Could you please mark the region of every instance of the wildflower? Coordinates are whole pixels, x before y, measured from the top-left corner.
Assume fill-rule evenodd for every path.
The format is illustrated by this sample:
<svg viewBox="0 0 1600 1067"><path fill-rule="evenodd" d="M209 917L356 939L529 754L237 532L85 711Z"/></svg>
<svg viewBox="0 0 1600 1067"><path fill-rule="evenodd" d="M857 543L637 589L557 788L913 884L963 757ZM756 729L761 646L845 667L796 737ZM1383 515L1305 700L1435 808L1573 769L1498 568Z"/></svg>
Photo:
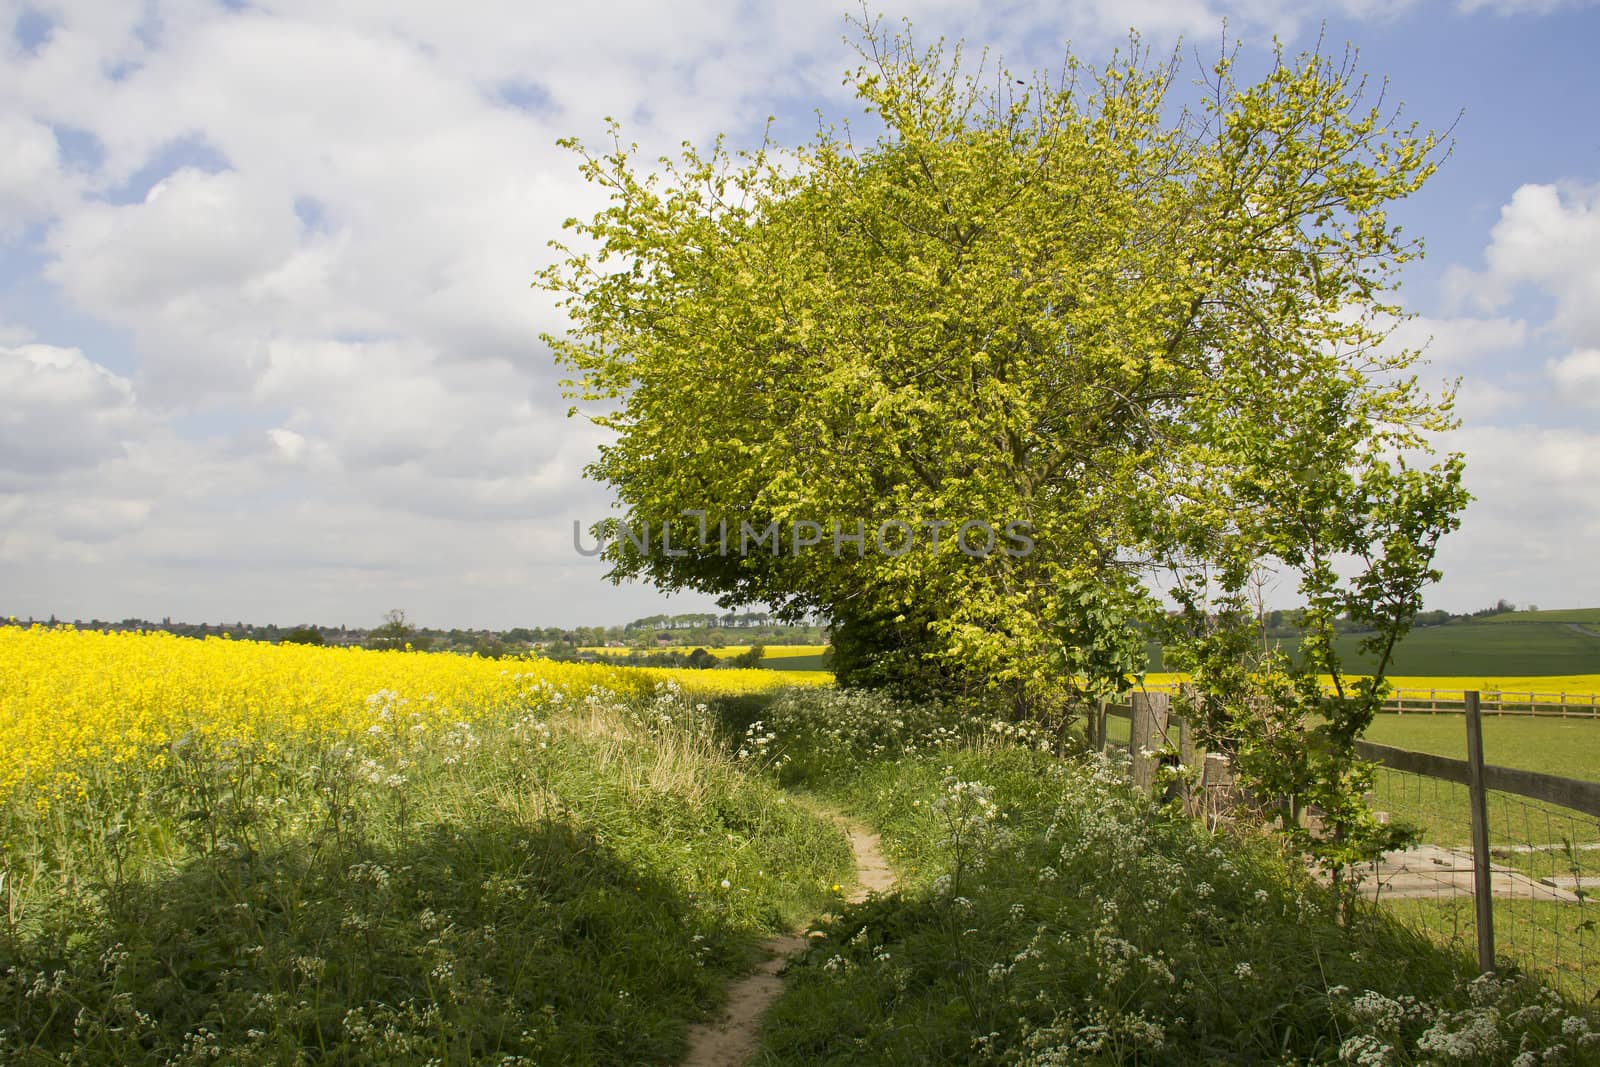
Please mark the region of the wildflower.
<svg viewBox="0 0 1600 1067"><path fill-rule="evenodd" d="M1392 1062L1392 1048L1371 1035L1362 1034L1353 1036L1345 1040L1339 1047L1338 1056L1340 1062L1357 1064L1361 1067L1385 1067Z"/></svg>

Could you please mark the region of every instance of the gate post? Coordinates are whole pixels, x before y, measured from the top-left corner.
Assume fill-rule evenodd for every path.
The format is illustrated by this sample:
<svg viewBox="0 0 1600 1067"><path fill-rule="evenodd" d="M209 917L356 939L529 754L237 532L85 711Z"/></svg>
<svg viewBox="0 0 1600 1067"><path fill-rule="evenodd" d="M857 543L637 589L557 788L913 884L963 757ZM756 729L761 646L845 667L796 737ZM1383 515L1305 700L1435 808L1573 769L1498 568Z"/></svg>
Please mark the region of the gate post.
<svg viewBox="0 0 1600 1067"><path fill-rule="evenodd" d="M1491 860L1490 855L1479 692L1467 691L1464 696L1469 772L1469 787L1478 963L1482 973L1493 973L1496 969L1493 926Z"/></svg>
<svg viewBox="0 0 1600 1067"><path fill-rule="evenodd" d="M1132 758L1133 783L1136 789L1147 794L1153 791L1158 761L1152 756L1144 755L1145 750L1164 746L1170 706L1169 694L1137 691L1132 695L1130 730L1130 754Z"/></svg>

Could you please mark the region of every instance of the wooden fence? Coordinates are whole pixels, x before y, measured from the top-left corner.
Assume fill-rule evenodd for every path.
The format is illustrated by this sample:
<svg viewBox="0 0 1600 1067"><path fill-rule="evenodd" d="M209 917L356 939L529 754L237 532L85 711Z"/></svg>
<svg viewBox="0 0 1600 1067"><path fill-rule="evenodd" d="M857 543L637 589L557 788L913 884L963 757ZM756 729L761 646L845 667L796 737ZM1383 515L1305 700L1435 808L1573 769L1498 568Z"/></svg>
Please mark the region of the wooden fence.
<svg viewBox="0 0 1600 1067"><path fill-rule="evenodd" d="M1484 691L1479 693L1480 713L1507 716L1600 718L1600 693L1544 693L1534 692ZM1461 691L1446 690L1396 689L1387 699L1382 711L1400 714L1465 714L1465 694Z"/></svg>
<svg viewBox="0 0 1600 1067"><path fill-rule="evenodd" d="M1480 713L1499 716L1582 718L1600 718L1600 693L1487 690L1478 692ZM1466 690L1397 688L1391 692L1380 710L1387 713L1404 714L1464 714ZM1152 692L1174 692L1180 687L1177 682L1150 686Z"/></svg>

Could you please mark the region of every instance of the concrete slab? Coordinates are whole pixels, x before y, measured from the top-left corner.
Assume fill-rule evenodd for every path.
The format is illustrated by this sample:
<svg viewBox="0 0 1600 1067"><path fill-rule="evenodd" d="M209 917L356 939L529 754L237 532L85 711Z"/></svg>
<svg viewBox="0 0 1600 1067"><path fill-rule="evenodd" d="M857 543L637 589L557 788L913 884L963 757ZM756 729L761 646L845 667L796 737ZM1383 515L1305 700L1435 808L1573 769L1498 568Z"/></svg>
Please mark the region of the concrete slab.
<svg viewBox="0 0 1600 1067"><path fill-rule="evenodd" d="M1567 846L1563 844L1546 844L1542 845L1524 845L1492 846L1490 850L1492 855L1565 852ZM1577 851L1600 851L1600 843L1589 842L1573 844L1573 849Z"/></svg>
<svg viewBox="0 0 1600 1067"><path fill-rule="evenodd" d="M1362 894L1371 899L1427 899L1471 897L1475 891L1473 860L1470 851L1423 844L1413 849L1387 853L1368 873L1362 884ZM1545 881L1536 881L1518 869L1490 863L1490 893L1498 898L1576 903L1579 899L1568 886Z"/></svg>
<svg viewBox="0 0 1600 1067"><path fill-rule="evenodd" d="M1568 890L1579 889L1600 891L1600 876L1592 875L1553 875L1541 879L1542 883L1555 887Z"/></svg>

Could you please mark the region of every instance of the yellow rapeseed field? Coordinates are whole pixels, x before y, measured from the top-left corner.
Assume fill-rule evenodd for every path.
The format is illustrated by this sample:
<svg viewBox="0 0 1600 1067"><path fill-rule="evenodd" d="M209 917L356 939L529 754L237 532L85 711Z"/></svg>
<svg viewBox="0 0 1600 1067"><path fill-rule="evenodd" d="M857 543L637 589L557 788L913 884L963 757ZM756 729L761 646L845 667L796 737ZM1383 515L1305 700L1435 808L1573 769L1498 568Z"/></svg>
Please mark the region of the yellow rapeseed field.
<svg viewBox="0 0 1600 1067"><path fill-rule="evenodd" d="M573 696L598 687L625 695L645 694L670 681L691 697L762 691L792 684L812 684L825 679L756 669L700 671L560 663L535 659L493 660L462 656L272 644L214 638L199 640L158 633L113 633L0 625L0 795L27 781L52 791L70 791L85 766L162 761L169 743L185 735L268 745L298 737L370 737L401 729L417 732L514 715L559 691Z"/></svg>

